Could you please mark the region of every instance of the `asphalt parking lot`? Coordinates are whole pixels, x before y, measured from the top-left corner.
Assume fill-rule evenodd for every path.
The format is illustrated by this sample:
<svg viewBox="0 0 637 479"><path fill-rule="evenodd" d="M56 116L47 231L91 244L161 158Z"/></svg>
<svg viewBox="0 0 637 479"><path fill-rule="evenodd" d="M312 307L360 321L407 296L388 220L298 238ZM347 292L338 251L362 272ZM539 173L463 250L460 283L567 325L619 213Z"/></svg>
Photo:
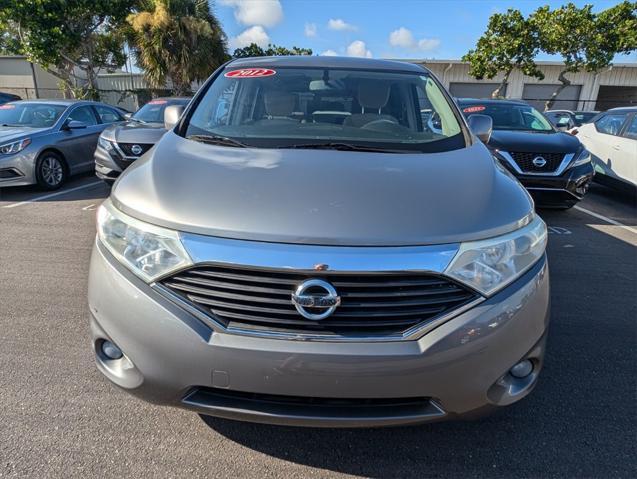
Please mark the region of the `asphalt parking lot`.
<svg viewBox="0 0 637 479"><path fill-rule="evenodd" d="M48 195L33 188L0 189L0 477L181 477L185 476L262 477L323 477L343 475L381 477L636 477L637 414L635 410L637 385L637 210L634 199L597 185L576 209L540 212L550 226L549 255L552 285L552 320L545 368L536 391L523 401L494 416L473 422L442 423L416 427L368 430L292 429L201 418L193 413L146 404L112 387L94 367L87 322L86 283L89 256L94 238L95 207L108 195L108 188L90 175L73 180L63 191Z"/></svg>

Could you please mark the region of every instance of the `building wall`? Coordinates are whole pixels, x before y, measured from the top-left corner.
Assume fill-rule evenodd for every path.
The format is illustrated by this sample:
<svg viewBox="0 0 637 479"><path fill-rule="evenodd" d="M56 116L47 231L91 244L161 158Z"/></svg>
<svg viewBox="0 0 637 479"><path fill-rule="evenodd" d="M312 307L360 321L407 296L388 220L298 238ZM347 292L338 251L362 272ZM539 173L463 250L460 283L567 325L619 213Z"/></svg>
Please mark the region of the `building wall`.
<svg viewBox="0 0 637 479"><path fill-rule="evenodd" d="M18 95L25 99L29 99L36 98L38 93L41 98L59 98L63 96L58 87L58 79L34 63L32 70L31 64L23 57L18 56L0 56L0 90L6 92ZM36 93L34 76L39 90Z"/></svg>
<svg viewBox="0 0 637 479"><path fill-rule="evenodd" d="M579 93L575 107L579 109L594 109L597 102L600 86L629 88L634 94L622 95L630 105L632 98L637 96L637 63L633 64L618 64L595 74L583 71L566 75L572 84L579 88ZM435 74L445 87L449 89L451 84L472 83L499 83L504 75L498 74L494 79L484 80L477 80L469 75L469 65L456 60L407 60L414 63L422 64L428 68ZM506 90L506 98L523 99L525 85L556 85L560 84L558 76L564 65L557 62L537 62L545 77L542 81L535 78L526 76L520 70L514 70L509 77ZM616 99L609 102L599 102L606 105L622 106Z"/></svg>

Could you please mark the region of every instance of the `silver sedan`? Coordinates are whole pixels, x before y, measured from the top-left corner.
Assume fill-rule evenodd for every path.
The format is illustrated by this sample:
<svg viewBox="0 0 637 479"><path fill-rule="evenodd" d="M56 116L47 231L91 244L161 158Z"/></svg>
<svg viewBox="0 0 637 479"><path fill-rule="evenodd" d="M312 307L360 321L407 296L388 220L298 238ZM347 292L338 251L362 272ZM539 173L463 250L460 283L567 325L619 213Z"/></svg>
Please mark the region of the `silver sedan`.
<svg viewBox="0 0 637 479"><path fill-rule="evenodd" d="M93 101L65 100L30 100L10 102L0 106L0 187L37 184L44 189L51 190L59 188L71 175L91 171L94 166L93 156L100 133L109 125L124 120L123 112L114 107Z"/></svg>

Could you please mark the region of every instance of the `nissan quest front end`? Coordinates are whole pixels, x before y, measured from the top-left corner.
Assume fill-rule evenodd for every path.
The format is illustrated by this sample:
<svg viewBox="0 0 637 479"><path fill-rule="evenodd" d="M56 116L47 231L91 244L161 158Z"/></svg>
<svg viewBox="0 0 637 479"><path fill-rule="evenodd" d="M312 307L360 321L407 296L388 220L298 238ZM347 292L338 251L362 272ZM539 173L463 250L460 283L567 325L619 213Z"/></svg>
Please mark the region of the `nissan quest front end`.
<svg viewBox="0 0 637 479"><path fill-rule="evenodd" d="M125 171L97 213L97 237L91 260L88 294L93 347L99 371L122 389L149 402L189 409L205 415L273 424L332 427L360 427L408 424L476 416L519 401L535 387L542 366L549 318L549 281L546 254L547 230L526 190L492 156L481 140L488 140L492 119L478 114L469 119L472 132L450 97L430 72L417 65L388 61L331 57L268 57L234 60L214 73L182 114L182 107L167 107L166 120L170 128L152 150Z"/></svg>

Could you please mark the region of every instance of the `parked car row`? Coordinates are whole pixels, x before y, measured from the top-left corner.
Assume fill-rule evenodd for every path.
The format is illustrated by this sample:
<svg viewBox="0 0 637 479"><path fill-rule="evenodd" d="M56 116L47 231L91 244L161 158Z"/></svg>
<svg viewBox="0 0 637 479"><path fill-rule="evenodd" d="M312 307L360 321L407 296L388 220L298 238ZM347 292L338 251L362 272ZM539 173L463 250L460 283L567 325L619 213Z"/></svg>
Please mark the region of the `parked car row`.
<svg viewBox="0 0 637 479"><path fill-rule="evenodd" d="M421 65L357 58L296 56L233 60L216 71L193 98L155 99L129 118L113 107L91 102L10 102L0 107L0 119L8 139L0 143L0 169L47 188L59 187L67 175L93 164L99 177L114 184L110 197L97 209L97 237L91 258L88 291L92 345L98 369L114 384L145 400L221 417L274 424L335 427L400 425L479 415L519 401L534 389L543 365L550 312L546 225L533 206L567 208L581 200L594 176L593 157L580 138L595 148L591 128L617 141L633 137L634 110L605 112L574 136L523 101L453 99L432 74Z"/></svg>
<svg viewBox="0 0 637 479"><path fill-rule="evenodd" d="M174 104L186 105L189 98L153 99L132 116L122 109L98 102L73 100L38 100L10 101L0 105L0 187L36 184L44 190L60 189L69 176L95 170L97 176L112 183L122 170L153 146L165 131L163 115L166 106Z"/></svg>

